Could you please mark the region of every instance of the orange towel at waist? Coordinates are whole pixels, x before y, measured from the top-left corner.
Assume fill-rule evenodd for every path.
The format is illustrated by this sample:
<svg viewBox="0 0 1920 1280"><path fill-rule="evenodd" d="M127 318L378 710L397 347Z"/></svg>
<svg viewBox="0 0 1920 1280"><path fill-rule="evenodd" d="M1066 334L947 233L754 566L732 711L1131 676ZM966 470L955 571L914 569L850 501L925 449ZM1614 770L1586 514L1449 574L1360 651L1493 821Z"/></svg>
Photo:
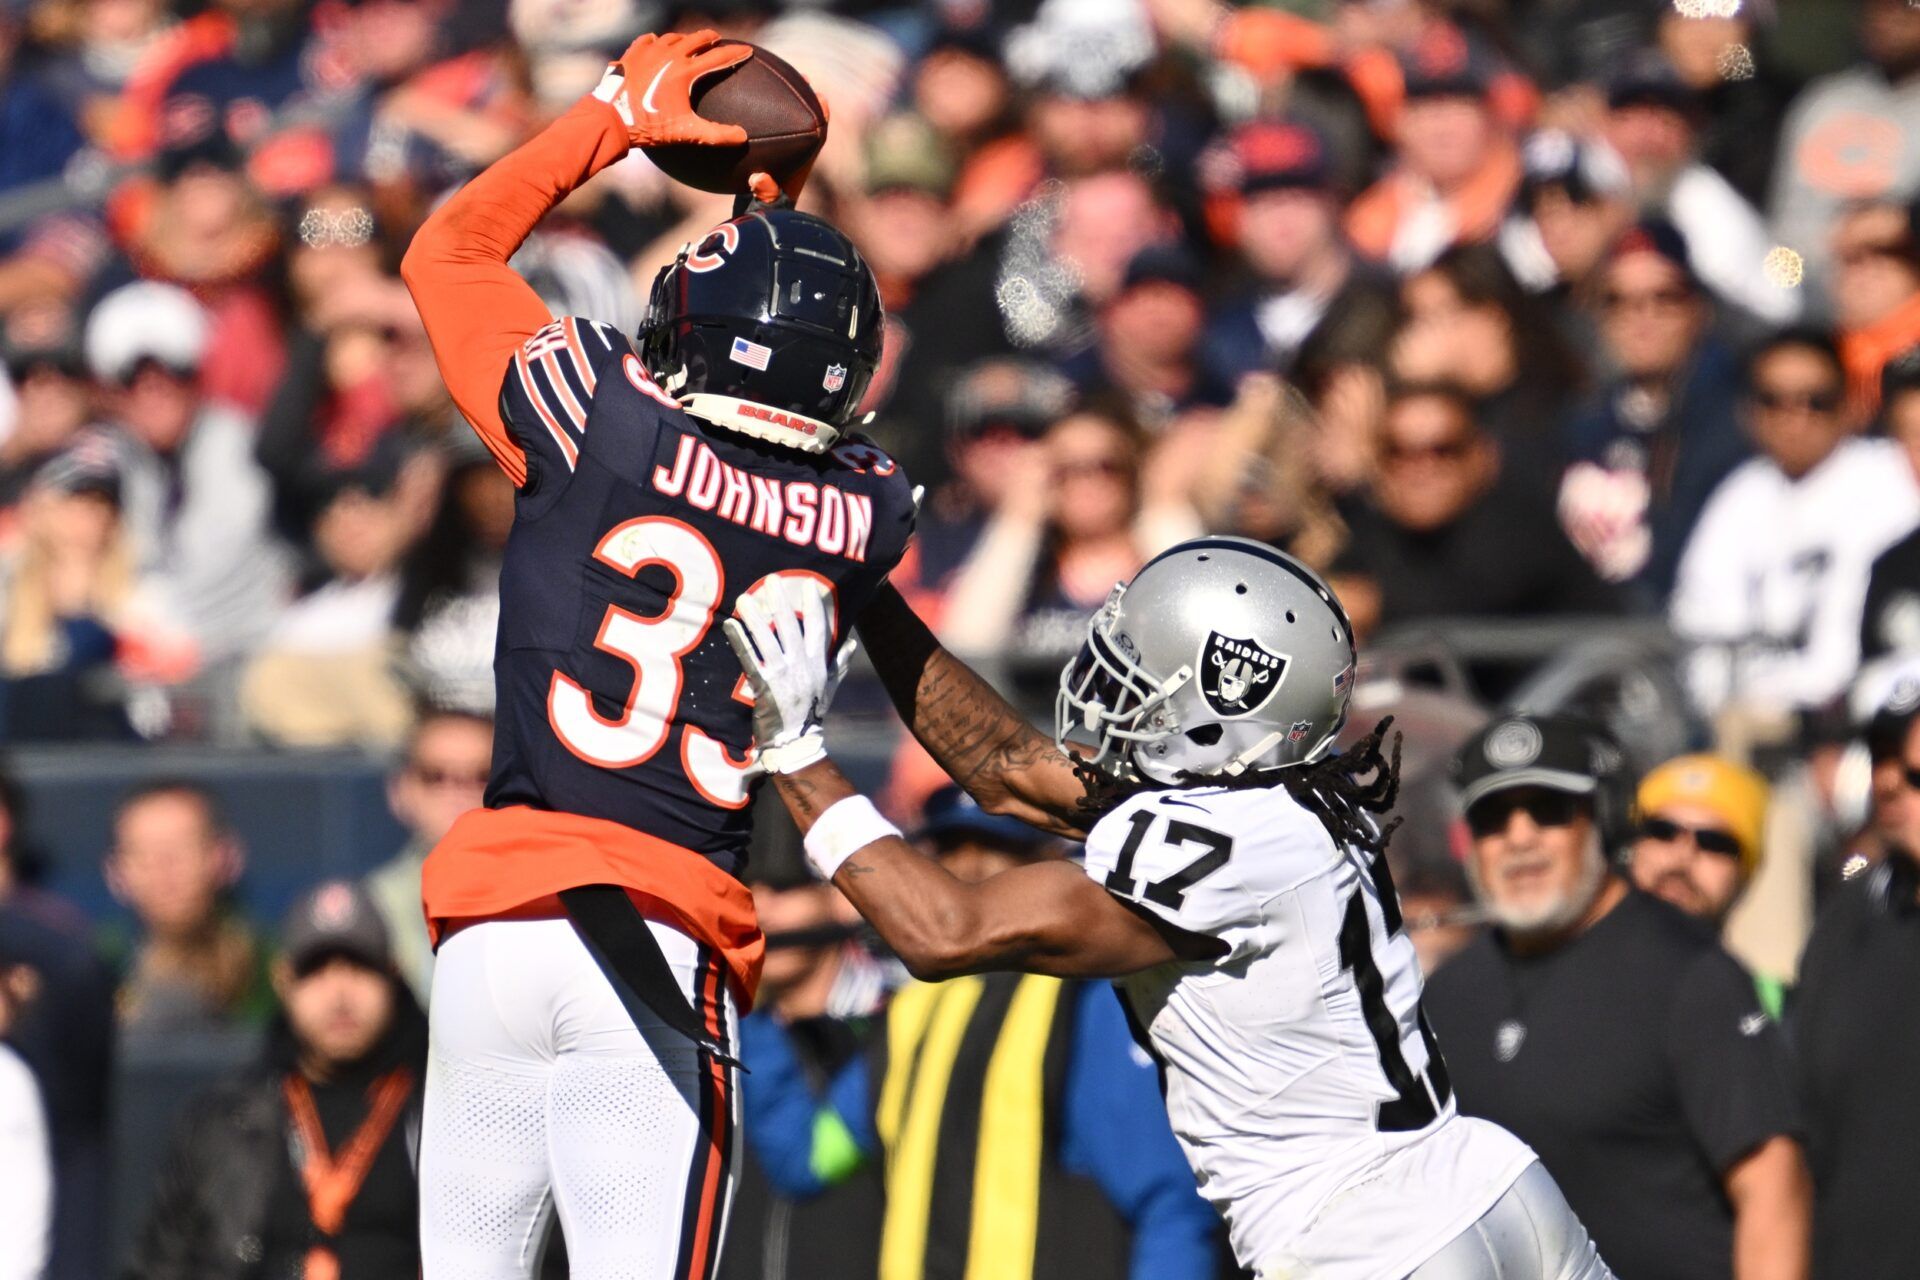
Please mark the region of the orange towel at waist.
<svg viewBox="0 0 1920 1280"><path fill-rule="evenodd" d="M509 917L566 889L591 884L613 884L625 887L643 914L673 925L722 956L735 997L744 1010L751 1007L765 950L750 891L738 880L691 850L616 823L583 816L517 807L473 810L460 817L424 862L422 898L431 937L437 946L450 923Z"/></svg>

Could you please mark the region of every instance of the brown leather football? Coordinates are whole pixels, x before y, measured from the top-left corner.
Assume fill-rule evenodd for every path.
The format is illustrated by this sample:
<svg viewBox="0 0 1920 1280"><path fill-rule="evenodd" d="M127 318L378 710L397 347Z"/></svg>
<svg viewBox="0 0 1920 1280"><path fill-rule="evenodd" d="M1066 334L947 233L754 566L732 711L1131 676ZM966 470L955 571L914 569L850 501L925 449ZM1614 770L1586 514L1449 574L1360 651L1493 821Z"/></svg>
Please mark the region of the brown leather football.
<svg viewBox="0 0 1920 1280"><path fill-rule="evenodd" d="M702 78L692 88L691 100L696 112L708 120L742 126L748 134L748 142L730 147L677 144L646 147L648 157L674 180L704 191L726 194L745 193L751 173L767 172L782 184L813 161L825 141L827 116L808 81L789 64L762 48L750 45L754 56L730 68ZM728 40L720 45L744 43Z"/></svg>

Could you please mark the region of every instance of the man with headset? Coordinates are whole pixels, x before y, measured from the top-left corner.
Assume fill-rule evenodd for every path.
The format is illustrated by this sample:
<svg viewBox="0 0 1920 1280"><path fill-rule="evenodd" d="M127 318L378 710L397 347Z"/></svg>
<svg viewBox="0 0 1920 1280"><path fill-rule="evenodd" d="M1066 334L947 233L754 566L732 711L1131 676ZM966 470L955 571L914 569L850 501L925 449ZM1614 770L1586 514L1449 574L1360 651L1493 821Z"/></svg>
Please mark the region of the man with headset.
<svg viewBox="0 0 1920 1280"><path fill-rule="evenodd" d="M1642 1279L1804 1280L1808 1273L1811 1192L1782 1042L1745 973L1698 924L1675 907L1631 887L1613 861L1627 837L1632 789L1620 751L1600 730L1568 717L1515 715L1497 719L1462 748L1452 767L1472 842L1466 870L1492 927L1434 973L1425 1002L1454 1080L1461 1112L1496 1121L1534 1148L1618 1274Z"/></svg>

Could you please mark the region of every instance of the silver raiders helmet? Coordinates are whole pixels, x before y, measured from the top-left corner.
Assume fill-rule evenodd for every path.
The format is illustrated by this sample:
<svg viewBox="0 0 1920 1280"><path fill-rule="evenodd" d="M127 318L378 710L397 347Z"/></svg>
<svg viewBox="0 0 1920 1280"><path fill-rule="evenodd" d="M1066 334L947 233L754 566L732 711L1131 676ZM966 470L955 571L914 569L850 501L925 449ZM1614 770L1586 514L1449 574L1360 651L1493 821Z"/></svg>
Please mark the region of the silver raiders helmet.
<svg viewBox="0 0 1920 1280"><path fill-rule="evenodd" d="M1205 778L1227 778L1315 761L1326 752L1345 720L1356 660L1352 628L1343 609L1323 579L1294 558L1249 538L1209 536L1183 542L1153 559L1127 583L1118 585L1090 622L1084 646L1063 670L1056 702L1056 739L1064 750L1075 736L1094 747L1086 762L1121 780L1173 786Z"/></svg>

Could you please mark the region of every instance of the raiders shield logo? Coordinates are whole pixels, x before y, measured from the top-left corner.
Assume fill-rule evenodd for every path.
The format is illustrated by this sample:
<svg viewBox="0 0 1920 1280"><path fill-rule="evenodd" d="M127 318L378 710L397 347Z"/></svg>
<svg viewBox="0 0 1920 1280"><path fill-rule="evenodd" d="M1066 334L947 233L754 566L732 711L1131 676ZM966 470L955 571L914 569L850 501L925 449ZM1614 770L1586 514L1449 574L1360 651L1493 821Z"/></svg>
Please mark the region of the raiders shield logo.
<svg viewBox="0 0 1920 1280"><path fill-rule="evenodd" d="M847 372L846 366L839 364L830 364L826 369L822 382L823 389L828 392L837 392L844 386Z"/></svg>
<svg viewBox="0 0 1920 1280"><path fill-rule="evenodd" d="M1272 696L1282 681L1289 658L1272 652L1252 639L1233 639L1212 631L1203 646L1199 664L1199 687L1205 701L1214 712L1225 718L1243 717L1258 711Z"/></svg>

